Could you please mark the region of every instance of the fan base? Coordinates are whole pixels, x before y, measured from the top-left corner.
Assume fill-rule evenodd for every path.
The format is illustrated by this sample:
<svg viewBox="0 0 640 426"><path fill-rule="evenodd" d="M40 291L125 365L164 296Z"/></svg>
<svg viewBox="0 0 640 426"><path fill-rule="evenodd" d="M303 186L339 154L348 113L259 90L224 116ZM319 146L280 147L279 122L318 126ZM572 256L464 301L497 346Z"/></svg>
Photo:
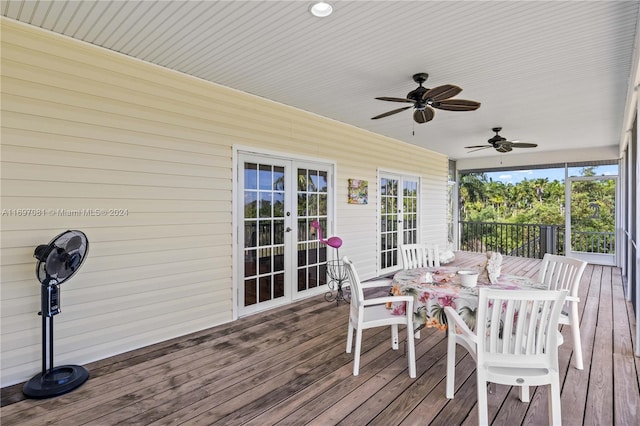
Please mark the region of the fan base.
<svg viewBox="0 0 640 426"><path fill-rule="evenodd" d="M40 373L30 379L23 387L23 392L27 397L40 399L58 396L70 392L83 384L89 377L89 372L84 367L75 365L66 365L53 368L44 374Z"/></svg>
<svg viewBox="0 0 640 426"><path fill-rule="evenodd" d="M429 74L427 73L416 73L418 74L414 74L412 78L416 83L421 84L425 82L428 78Z"/></svg>

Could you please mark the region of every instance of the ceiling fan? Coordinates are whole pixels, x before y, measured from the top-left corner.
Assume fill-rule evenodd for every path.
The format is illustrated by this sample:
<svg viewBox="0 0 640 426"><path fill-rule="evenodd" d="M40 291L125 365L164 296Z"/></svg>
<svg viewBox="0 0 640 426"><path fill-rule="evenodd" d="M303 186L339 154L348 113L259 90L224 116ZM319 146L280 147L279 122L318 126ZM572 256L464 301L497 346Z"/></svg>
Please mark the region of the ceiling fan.
<svg viewBox="0 0 640 426"><path fill-rule="evenodd" d="M412 103L415 110L413 116L416 123L424 123L433 119L435 113L434 108L451 111L471 111L480 108L480 103L475 101L462 99L449 99L459 94L462 90L460 87L450 84L435 87L431 89L426 88L422 85L428 78L428 73L419 73L412 76L414 81L420 86L407 94L406 98L388 97L376 97L375 99L394 102L399 102ZM406 106L372 117L372 119L378 119L389 116L408 109L413 106Z"/></svg>
<svg viewBox="0 0 640 426"><path fill-rule="evenodd" d="M484 145L468 146L464 149L474 149L468 152L473 152L484 149L489 148L493 148L502 153L506 153L512 151L513 148L533 148L537 147L537 144L531 143L525 143L517 141L509 141L503 137L498 134L502 129L501 127L495 127L491 130L497 134L488 140L489 145Z"/></svg>

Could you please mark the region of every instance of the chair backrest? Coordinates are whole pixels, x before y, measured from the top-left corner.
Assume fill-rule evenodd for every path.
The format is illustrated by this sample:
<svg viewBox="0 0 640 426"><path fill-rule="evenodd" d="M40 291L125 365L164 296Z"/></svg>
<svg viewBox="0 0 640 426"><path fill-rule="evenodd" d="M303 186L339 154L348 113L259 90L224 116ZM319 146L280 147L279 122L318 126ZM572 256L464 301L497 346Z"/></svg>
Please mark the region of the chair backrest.
<svg viewBox="0 0 640 426"><path fill-rule="evenodd" d="M480 288L477 316L477 359L479 367L500 366L508 367L557 368L558 324L562 307L568 290L543 291L539 290L502 290L486 288Z"/></svg>
<svg viewBox="0 0 640 426"><path fill-rule="evenodd" d="M347 279L349 283L351 290L350 310L352 315L355 314L357 318L359 308L361 304L364 300L364 294L359 277L355 268L352 261L349 260L347 256L343 256L342 260L345 270Z"/></svg>
<svg viewBox="0 0 640 426"><path fill-rule="evenodd" d="M404 244L400 246L403 262L403 269L409 269L423 267L440 267L439 250L437 246L421 244Z"/></svg>
<svg viewBox="0 0 640 426"><path fill-rule="evenodd" d="M579 285L584 271L588 262L573 258L559 255L548 254L547 252L544 256L538 276L538 281L546 285L549 290L560 290L564 289L568 290L570 296L577 297Z"/></svg>

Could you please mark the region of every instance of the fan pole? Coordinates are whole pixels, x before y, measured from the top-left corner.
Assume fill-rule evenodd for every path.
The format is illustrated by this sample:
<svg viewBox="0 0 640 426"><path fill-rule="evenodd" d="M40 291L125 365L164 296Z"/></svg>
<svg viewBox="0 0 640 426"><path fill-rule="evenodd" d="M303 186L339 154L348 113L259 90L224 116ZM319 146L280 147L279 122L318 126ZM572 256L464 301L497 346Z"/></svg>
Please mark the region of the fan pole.
<svg viewBox="0 0 640 426"><path fill-rule="evenodd" d="M23 393L28 397L41 399L58 396L72 391L84 383L89 378L89 372L83 366L69 365L54 367L54 315L60 313L59 304L59 287L55 280L50 280L48 284L41 284L41 310L38 314L42 316L42 372L31 378L23 387Z"/></svg>
<svg viewBox="0 0 640 426"><path fill-rule="evenodd" d="M53 335L54 327L53 328L54 322L54 317L52 316L50 317L43 315L43 320L48 321L49 328L48 331L48 345L49 351L48 364L47 368L43 370L42 374L44 375L48 373L53 369L54 363L54 352L53 345L54 339Z"/></svg>
<svg viewBox="0 0 640 426"><path fill-rule="evenodd" d="M43 376L53 368L54 364L53 335L53 316L60 313L59 304L59 287L55 280L49 280L48 285L42 284L41 289L41 310L38 314L42 316L42 351L43 363L42 374ZM47 347L49 352L47 355Z"/></svg>
<svg viewBox="0 0 640 426"><path fill-rule="evenodd" d="M43 377L48 370L47 359L47 332L46 334L47 328L47 316L42 313L40 313L42 317L42 373Z"/></svg>

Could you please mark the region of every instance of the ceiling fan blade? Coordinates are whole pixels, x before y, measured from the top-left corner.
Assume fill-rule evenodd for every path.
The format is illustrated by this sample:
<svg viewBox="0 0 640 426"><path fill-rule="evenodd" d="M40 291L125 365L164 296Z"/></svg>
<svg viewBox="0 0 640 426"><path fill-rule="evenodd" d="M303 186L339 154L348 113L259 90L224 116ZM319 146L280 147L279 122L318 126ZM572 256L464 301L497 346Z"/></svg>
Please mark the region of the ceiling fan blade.
<svg viewBox="0 0 640 426"><path fill-rule="evenodd" d="M492 147L491 145L487 145L485 146L479 147L476 149L472 149L474 150L467 152L470 153L475 152L481 150L489 148L493 148ZM468 148L472 148L470 147L465 147Z"/></svg>
<svg viewBox="0 0 640 426"><path fill-rule="evenodd" d="M470 111L475 110L479 108L481 104L475 101L462 99L447 99L434 103L432 106L439 109L451 111Z"/></svg>
<svg viewBox="0 0 640 426"><path fill-rule="evenodd" d="M439 101L450 98L459 94L462 90L459 86L451 85L447 84L433 88L427 91L423 94L422 99L425 100Z"/></svg>
<svg viewBox="0 0 640 426"><path fill-rule="evenodd" d="M398 113L407 109L412 108L412 106L406 106L408 107L404 107L393 110L376 116L371 118L372 119L377 119L385 117Z"/></svg>
<svg viewBox="0 0 640 426"><path fill-rule="evenodd" d="M386 101L398 102L415 103L415 100L405 98L387 97L377 97L374 99Z"/></svg>
<svg viewBox="0 0 640 426"><path fill-rule="evenodd" d="M478 145L474 146L469 146L463 147L466 149L483 148L488 148L493 146L491 145Z"/></svg>
<svg viewBox="0 0 640 426"><path fill-rule="evenodd" d="M533 148L537 147L537 144L533 143L527 143L515 142L511 144L511 147L518 148Z"/></svg>
<svg viewBox="0 0 640 426"><path fill-rule="evenodd" d="M416 109L413 115L414 121L420 124L425 123L432 120L434 117L434 111L433 109L429 107L425 107L425 109L424 110L420 110Z"/></svg>

